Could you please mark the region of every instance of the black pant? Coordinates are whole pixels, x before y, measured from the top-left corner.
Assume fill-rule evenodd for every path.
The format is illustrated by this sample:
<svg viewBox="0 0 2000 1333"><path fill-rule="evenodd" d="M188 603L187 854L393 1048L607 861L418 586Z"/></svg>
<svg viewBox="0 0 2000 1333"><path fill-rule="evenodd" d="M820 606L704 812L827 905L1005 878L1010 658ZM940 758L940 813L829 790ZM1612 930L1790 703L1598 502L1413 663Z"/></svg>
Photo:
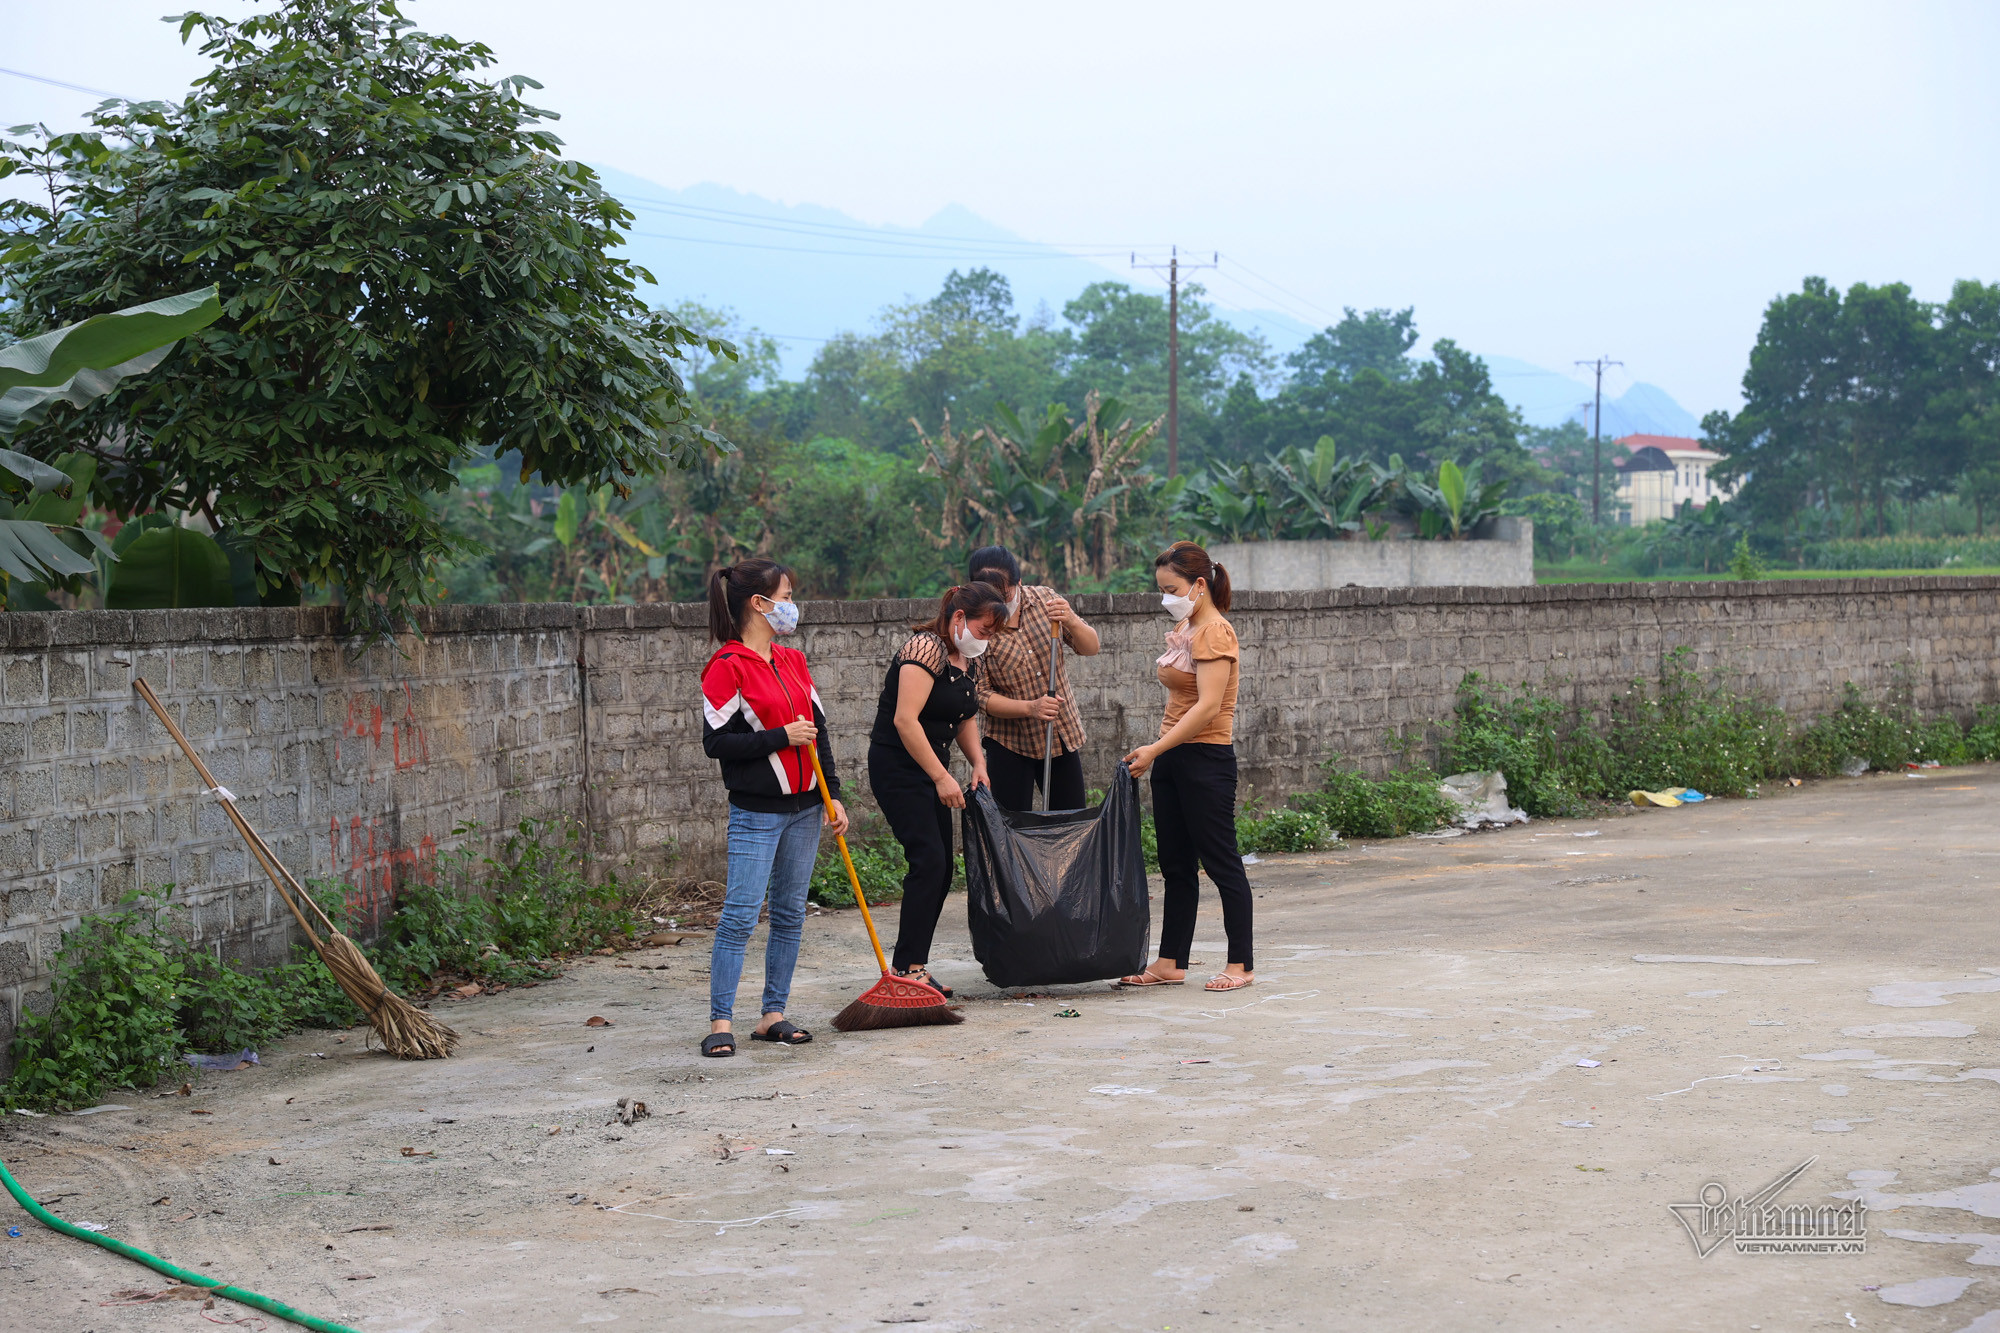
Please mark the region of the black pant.
<svg viewBox="0 0 2000 1333"><path fill-rule="evenodd" d="M1034 794L1042 785L1043 761L1025 756L987 738L982 741L994 799L1002 809L1023 811L1034 810ZM1082 809L1086 803L1083 772L1079 753L1058 753L1054 758L1050 776L1050 810Z"/></svg>
<svg viewBox="0 0 2000 1333"><path fill-rule="evenodd" d="M891 964L900 971L928 961L934 934L952 879L952 811L937 797L935 785L903 747L871 744L868 759L870 787L876 801L904 851L909 866L904 879L899 929Z"/></svg>
<svg viewBox="0 0 2000 1333"><path fill-rule="evenodd" d="M1199 900L1197 862L1219 889L1228 944L1228 962L1252 971L1252 894L1237 846L1235 820L1237 765L1233 745L1188 743L1163 752L1151 768L1155 826L1164 893L1160 956L1185 969L1192 946Z"/></svg>

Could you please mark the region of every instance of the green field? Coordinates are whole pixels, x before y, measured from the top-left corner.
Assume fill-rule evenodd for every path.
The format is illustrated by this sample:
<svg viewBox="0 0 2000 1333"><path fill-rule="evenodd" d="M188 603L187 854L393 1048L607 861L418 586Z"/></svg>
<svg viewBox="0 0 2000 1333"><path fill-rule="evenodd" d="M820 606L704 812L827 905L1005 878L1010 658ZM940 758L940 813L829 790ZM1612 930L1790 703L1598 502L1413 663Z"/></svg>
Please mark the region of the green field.
<svg viewBox="0 0 2000 1333"><path fill-rule="evenodd" d="M1567 562L1561 565L1536 566L1535 579L1538 585L1586 583L1613 583L1651 581L1680 582L1725 581L1731 578L1730 573L1672 572L1655 575L1641 575L1625 572L1610 566L1594 566ZM1763 576L1767 579L1842 579L1904 577L1927 575L1971 576L2000 574L2000 566L1954 566L1945 569L1771 570Z"/></svg>

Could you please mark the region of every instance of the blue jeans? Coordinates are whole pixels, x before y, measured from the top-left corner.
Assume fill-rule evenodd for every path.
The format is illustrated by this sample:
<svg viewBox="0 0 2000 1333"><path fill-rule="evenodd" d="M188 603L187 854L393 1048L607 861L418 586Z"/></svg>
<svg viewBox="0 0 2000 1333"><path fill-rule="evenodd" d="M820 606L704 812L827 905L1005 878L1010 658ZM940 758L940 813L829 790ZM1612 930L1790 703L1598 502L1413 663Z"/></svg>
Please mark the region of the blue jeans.
<svg viewBox="0 0 2000 1333"><path fill-rule="evenodd" d="M819 843L824 810L818 804L792 815L748 811L732 805L729 810L727 895L713 941L711 967L711 1020L731 1020L749 938L769 897L769 926L761 1013L784 1012L799 952L810 878Z"/></svg>

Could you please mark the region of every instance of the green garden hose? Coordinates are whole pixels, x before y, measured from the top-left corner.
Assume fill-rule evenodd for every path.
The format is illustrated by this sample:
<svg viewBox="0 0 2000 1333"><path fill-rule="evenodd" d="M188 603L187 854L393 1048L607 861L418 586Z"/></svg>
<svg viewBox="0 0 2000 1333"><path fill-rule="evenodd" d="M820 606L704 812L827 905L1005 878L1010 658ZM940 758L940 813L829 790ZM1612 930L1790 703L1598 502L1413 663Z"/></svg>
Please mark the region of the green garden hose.
<svg viewBox="0 0 2000 1333"><path fill-rule="evenodd" d="M0 1163L0 1181L16 1201L39 1222L53 1230L87 1241L145 1265L180 1282L212 1291L215 1295L244 1304L284 1320L325 1333L360 1333L353 1328L304 1314L277 1300L186 1270L112 1237L85 1229L60 1219L39 1205Z"/></svg>

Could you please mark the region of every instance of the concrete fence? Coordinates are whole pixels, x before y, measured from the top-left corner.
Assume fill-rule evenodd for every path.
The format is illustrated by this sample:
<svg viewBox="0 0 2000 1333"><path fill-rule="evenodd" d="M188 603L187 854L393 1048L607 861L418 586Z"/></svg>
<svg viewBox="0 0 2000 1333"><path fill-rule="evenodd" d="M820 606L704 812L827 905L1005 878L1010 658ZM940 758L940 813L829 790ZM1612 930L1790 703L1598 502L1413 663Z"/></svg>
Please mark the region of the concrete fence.
<svg viewBox="0 0 2000 1333"><path fill-rule="evenodd" d="M1211 558L1225 565L1234 587L1244 591L1302 591L1354 587L1520 587L1534 585L1534 549L1532 520L1502 515L1481 525L1474 539L1462 541L1400 539L1376 541L1345 540L1263 541L1210 545Z"/></svg>
<svg viewBox="0 0 2000 1333"><path fill-rule="evenodd" d="M725 796L701 745L697 675L709 652L698 605L443 607L423 614L424 635L368 647L340 635L333 611L316 609L0 615L0 1039L40 992L63 931L133 886L170 884L188 934L226 955L264 962L285 957L292 927L214 803L130 688L143 673L251 819L299 875L338 880L362 917L379 919L399 886L422 878L467 821L493 828L540 809L586 817L599 863L715 872L722 852ZM1392 737L1444 717L1467 670L1504 684L1558 685L1577 702L1606 698L1683 646L1699 669L1726 668L1797 716L1831 707L1848 681L1878 694L1906 677L1920 706L1964 714L2000 698L2000 578L1928 578L1490 588L1404 588L1244 594L1230 614L1245 648L1237 736L1247 795L1272 803L1315 782L1319 764L1337 752L1379 771L1393 759ZM866 813L865 742L888 659L932 602L807 603L798 643L810 655L856 813ZM1104 653L1071 666L1088 732L1087 779L1101 785L1123 752L1156 735L1162 695L1152 673L1166 623L1154 596L1078 597L1078 610L1101 630Z"/></svg>

